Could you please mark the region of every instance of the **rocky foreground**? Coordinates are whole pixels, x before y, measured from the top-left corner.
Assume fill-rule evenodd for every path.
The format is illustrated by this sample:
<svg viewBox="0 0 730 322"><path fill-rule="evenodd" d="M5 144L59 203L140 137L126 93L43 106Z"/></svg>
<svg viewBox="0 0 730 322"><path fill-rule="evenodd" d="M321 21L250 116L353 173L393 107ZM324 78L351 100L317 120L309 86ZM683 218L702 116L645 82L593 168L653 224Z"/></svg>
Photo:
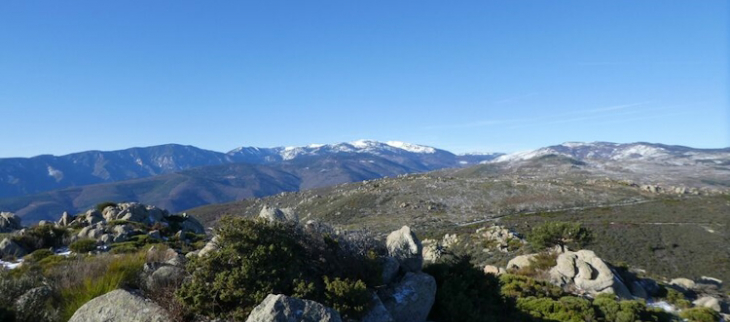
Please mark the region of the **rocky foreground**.
<svg viewBox="0 0 730 322"><path fill-rule="evenodd" d="M18 218L8 213L0 213L0 231L6 234L0 246L0 255L13 270L0 275L0 290L15 297L0 296L0 320L17 321L354 321L577 321L681 321L719 321L721 317L728 318L728 297L722 291L722 281L709 277L693 280L682 278L658 281L641 272L606 262L589 249L569 250L566 244L548 245L541 250L533 242L497 225L479 228L467 243L463 235L447 234L440 238L421 241L407 225L392 232L380 241L364 232L342 231L314 221L301 222L293 210L263 206L257 219L232 219L206 237L204 228L193 217L173 214L158 208L134 203L108 205L74 216L65 213L57 223L42 223L35 227L23 228ZM107 265L98 278L79 283L101 282L121 265L120 261L130 265L139 262L139 267L112 286L97 294L73 303L62 297L86 292L87 287L68 285L74 270L89 270L91 265ZM507 255L521 253L511 257L505 266L488 264L477 267L466 257L465 243L478 244L481 252ZM51 251L69 248L73 250L60 256ZM80 241L91 246L80 250ZM40 232L59 235L39 237Z"/></svg>

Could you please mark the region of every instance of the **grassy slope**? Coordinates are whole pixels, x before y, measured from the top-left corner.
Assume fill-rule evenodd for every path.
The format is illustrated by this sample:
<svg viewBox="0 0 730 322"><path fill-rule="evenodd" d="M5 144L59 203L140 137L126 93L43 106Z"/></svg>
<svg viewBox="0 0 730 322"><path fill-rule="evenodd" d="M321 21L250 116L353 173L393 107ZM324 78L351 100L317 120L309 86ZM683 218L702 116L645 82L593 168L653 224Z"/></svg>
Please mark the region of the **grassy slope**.
<svg viewBox="0 0 730 322"><path fill-rule="evenodd" d="M545 221L579 221L594 231L595 239L587 248L595 251L600 256L613 263L626 262L632 267L641 268L658 277L672 278L681 276L695 278L705 275L719 278L726 281L730 279L730 196L714 196L712 197L700 197L663 199L648 203L623 207L599 208L582 211L572 211L552 213L514 216L503 218L500 222L522 233L528 233L530 228Z"/></svg>
<svg viewBox="0 0 730 322"><path fill-rule="evenodd" d="M460 171L412 175L402 178L393 178L278 195L267 198L198 208L189 212L210 225L223 215L255 216L264 204L295 208L302 218L321 220L348 229L367 229L384 234L403 225L410 225L423 237L437 237L447 233L471 233L477 228L497 221L525 234L533 226L546 220L583 222L595 232L596 241L587 247L596 251L601 256L614 263L625 262L634 267L642 268L659 277L697 277L707 275L730 281L730 196L674 196L650 194L612 180L600 180L589 183L581 176L561 176L560 180L531 178L505 179L492 176L495 172L487 167L477 167ZM577 206L586 209L541 213L542 210ZM645 203L623 206L599 207L627 201L640 201ZM467 223L486 220L471 226Z"/></svg>

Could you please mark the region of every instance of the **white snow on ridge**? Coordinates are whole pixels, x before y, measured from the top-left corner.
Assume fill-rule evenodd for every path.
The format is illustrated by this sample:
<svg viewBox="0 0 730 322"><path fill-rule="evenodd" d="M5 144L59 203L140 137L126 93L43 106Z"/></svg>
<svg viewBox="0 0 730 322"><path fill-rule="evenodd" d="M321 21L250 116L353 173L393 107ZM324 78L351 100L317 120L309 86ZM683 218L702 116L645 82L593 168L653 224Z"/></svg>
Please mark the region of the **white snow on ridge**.
<svg viewBox="0 0 730 322"><path fill-rule="evenodd" d="M633 158L637 156L640 158L650 158L663 156L667 155L665 149L650 146L642 145L637 145L621 150L615 151L611 157L611 159L616 160L620 160L624 159Z"/></svg>
<svg viewBox="0 0 730 322"><path fill-rule="evenodd" d="M526 151L518 152L497 157L493 160L482 163L489 163L506 162L515 161L526 160L546 155L551 154L561 154L549 149L544 148L542 149L534 150L530 151Z"/></svg>
<svg viewBox="0 0 730 322"><path fill-rule="evenodd" d="M398 148L409 152L416 153L421 153L432 154L436 152L434 148L426 146L419 145L398 141L387 141L386 144L392 147Z"/></svg>

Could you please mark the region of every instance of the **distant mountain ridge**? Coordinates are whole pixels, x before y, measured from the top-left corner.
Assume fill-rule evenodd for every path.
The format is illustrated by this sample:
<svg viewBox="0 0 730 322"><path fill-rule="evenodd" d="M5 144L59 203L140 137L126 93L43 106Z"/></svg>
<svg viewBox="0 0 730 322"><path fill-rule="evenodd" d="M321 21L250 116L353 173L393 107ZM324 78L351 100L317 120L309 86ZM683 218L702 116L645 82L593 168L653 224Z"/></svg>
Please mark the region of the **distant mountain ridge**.
<svg viewBox="0 0 730 322"><path fill-rule="evenodd" d="M322 145L320 144L301 147L278 147L272 148L240 147L225 153L207 150L191 146L173 144L113 151L87 151L60 156L44 155L28 158L10 158L0 159L0 198L15 197L66 188L144 178L173 173L197 167L239 163L260 164L273 164L305 157L321 157L339 154L369 155L378 156L390 161L405 165L410 172L425 171L476 163L496 157L501 154L490 154L482 156L457 156L450 152L426 146L396 141L391 141L383 143L370 140L359 140L354 142Z"/></svg>
<svg viewBox="0 0 730 322"><path fill-rule="evenodd" d="M676 165L689 165L699 163L714 163L726 165L730 157L730 148L718 149L700 149L683 146L669 145L653 143L640 142L623 144L606 142L593 142L589 143L579 142L567 142L562 144L542 148L531 151L521 152L503 155L485 162L493 163L526 160L548 155L559 155L583 161L595 160L600 161L615 161L620 162L637 161L670 163Z"/></svg>

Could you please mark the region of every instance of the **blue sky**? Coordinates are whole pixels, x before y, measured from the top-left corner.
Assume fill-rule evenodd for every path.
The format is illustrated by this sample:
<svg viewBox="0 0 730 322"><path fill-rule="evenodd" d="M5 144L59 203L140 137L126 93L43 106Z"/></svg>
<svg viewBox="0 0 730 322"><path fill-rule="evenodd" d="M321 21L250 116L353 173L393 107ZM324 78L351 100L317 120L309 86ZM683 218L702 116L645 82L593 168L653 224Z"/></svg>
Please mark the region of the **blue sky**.
<svg viewBox="0 0 730 322"><path fill-rule="evenodd" d="M0 6L0 157L60 154L92 149L108 150L171 143L189 144L223 152L239 146L283 146L350 141L358 139L397 140L426 144L458 152L481 151L518 151L569 141L655 142L703 147L730 147L728 104L728 2L723 0L683 1L660 0L632 1L313 1L174 1L5 1Z"/></svg>

